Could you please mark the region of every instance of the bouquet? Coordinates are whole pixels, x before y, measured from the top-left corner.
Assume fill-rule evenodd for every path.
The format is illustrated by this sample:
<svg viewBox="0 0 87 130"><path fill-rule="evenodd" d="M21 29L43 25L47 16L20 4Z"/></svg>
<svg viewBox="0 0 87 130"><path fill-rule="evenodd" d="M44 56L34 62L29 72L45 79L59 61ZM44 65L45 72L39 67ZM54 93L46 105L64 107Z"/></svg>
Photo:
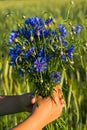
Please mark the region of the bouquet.
<svg viewBox="0 0 87 130"><path fill-rule="evenodd" d="M78 47L78 43L75 43L76 39L77 38L79 33L81 30L81 26L77 25L78 24L73 25L69 23L65 24L57 24L54 18L50 17L46 19L43 19L36 16L36 17L29 18L24 21L24 23L21 23L19 26L18 25L16 30L12 30L9 36L8 45L9 43L9 50L10 60L9 64L14 67L15 67L21 76L22 77L28 78L30 85L32 82L33 92L34 90L35 94L40 95L44 97L49 96L51 96L52 90L54 89L55 85L61 82L61 75L62 71L68 67L72 66L73 60L73 55L75 54L74 49L74 48Z"/></svg>
<svg viewBox="0 0 87 130"><path fill-rule="evenodd" d="M81 26L77 24L73 24L69 22L67 22L63 24L58 24L55 20L54 18L50 17L46 19L43 19L36 16L31 18L26 19L23 23L19 24L16 29L11 31L8 42L9 48L9 53L10 59L9 64L18 71L18 72L22 78L28 79L30 85L30 89L33 90L34 94L39 95L43 97L51 96L53 90L56 85L61 83L63 78L63 71L69 68L73 68L74 58L75 54L76 56L76 51L79 46L78 38L78 34L79 34L81 30Z"/></svg>

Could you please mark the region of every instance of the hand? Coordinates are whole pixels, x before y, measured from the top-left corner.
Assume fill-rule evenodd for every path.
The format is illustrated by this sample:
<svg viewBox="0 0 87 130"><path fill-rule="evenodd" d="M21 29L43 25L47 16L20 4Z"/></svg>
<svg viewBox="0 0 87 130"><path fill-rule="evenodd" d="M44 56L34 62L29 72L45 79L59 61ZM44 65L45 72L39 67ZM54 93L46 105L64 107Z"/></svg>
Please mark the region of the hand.
<svg viewBox="0 0 87 130"><path fill-rule="evenodd" d="M37 104L34 105L32 114L33 116L37 116L38 120L40 117L40 121L39 124L41 121L41 128L42 128L48 124L49 123L55 120L61 115L63 107L64 107L64 99L63 101L62 96L60 92L60 88L61 87L57 86L56 86L54 91L53 89L52 99L51 97L43 98L39 96L37 100L38 106L37 105Z"/></svg>
<svg viewBox="0 0 87 130"><path fill-rule="evenodd" d="M28 129L33 130L40 130L48 124L56 119L61 115L63 107L64 107L64 100L63 100L60 92L60 88L61 87L57 86L56 86L54 91L53 89L53 93L52 95L53 99L50 97L43 98L39 96L37 100L36 99L34 96L31 100L32 103L34 103L31 115L23 122L17 126L10 130L30 130Z"/></svg>

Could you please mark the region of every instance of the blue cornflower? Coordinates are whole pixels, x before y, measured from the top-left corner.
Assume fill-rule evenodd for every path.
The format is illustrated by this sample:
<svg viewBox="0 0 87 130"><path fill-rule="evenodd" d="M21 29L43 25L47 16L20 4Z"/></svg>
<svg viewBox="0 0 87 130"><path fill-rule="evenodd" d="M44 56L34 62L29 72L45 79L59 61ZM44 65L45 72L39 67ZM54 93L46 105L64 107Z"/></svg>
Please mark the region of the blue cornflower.
<svg viewBox="0 0 87 130"><path fill-rule="evenodd" d="M15 66L16 55L15 54L15 49L12 47L10 47L9 50L9 54L11 58L10 63L11 66Z"/></svg>
<svg viewBox="0 0 87 130"><path fill-rule="evenodd" d="M56 83L60 82L61 78L60 72L52 72L50 75L51 79L52 77L52 82Z"/></svg>
<svg viewBox="0 0 87 130"><path fill-rule="evenodd" d="M59 42L62 43L66 48L68 45L68 44L66 40L65 41L64 36L59 36Z"/></svg>
<svg viewBox="0 0 87 130"><path fill-rule="evenodd" d="M72 32L76 33L77 36L78 34L81 30L82 29L81 26L80 26L76 24L75 24L72 30Z"/></svg>
<svg viewBox="0 0 87 130"><path fill-rule="evenodd" d="M30 30L26 30L25 28L20 28L22 29L18 29L18 31L19 35L25 37L29 39L31 37L31 33Z"/></svg>
<svg viewBox="0 0 87 130"><path fill-rule="evenodd" d="M50 23L53 22L53 18L50 18L46 20L45 23L48 27Z"/></svg>
<svg viewBox="0 0 87 130"><path fill-rule="evenodd" d="M34 51L35 49L35 47L30 48L28 51L26 51L24 55L27 57L30 57Z"/></svg>
<svg viewBox="0 0 87 130"><path fill-rule="evenodd" d="M14 51L15 55L19 55L22 51L22 46L20 45L16 45L15 52Z"/></svg>
<svg viewBox="0 0 87 130"><path fill-rule="evenodd" d="M64 54L61 54L61 59L65 62L66 62L66 58Z"/></svg>
<svg viewBox="0 0 87 130"><path fill-rule="evenodd" d="M72 53L74 50L74 46L70 46L67 51L68 56L71 60L73 58Z"/></svg>
<svg viewBox="0 0 87 130"><path fill-rule="evenodd" d="M31 25L37 28L38 28L39 23L39 19L36 15L36 17L31 18Z"/></svg>
<svg viewBox="0 0 87 130"><path fill-rule="evenodd" d="M16 60L16 56L14 54L11 58L10 63L8 63L12 66L15 66L16 65L15 60Z"/></svg>
<svg viewBox="0 0 87 130"><path fill-rule="evenodd" d="M45 51L47 50L45 49L44 49L43 45L38 55L40 57L45 58L43 59L47 61L48 61L52 59L53 58L51 54L50 55L48 54L46 55ZM45 56L46 57L44 57L44 56Z"/></svg>
<svg viewBox="0 0 87 130"><path fill-rule="evenodd" d="M28 39L26 40L29 40L31 36L31 31L28 29L22 28L18 28L17 33L17 34L19 37L23 36L23 37Z"/></svg>
<svg viewBox="0 0 87 130"><path fill-rule="evenodd" d="M66 62L66 57L68 56L69 59L72 59L73 57L72 53L74 50L74 46L71 46L68 48L69 49L64 52L61 52L61 59Z"/></svg>
<svg viewBox="0 0 87 130"><path fill-rule="evenodd" d="M21 77L24 77L24 73L19 67L18 71Z"/></svg>
<svg viewBox="0 0 87 130"><path fill-rule="evenodd" d="M40 17L39 19L39 23L40 27L44 27L44 22Z"/></svg>
<svg viewBox="0 0 87 130"><path fill-rule="evenodd" d="M44 21L40 18L36 16L37 17L28 18L25 22L26 25L31 25L31 26L36 28L41 27L45 26L44 25Z"/></svg>
<svg viewBox="0 0 87 130"><path fill-rule="evenodd" d="M17 33L15 31L11 31L9 38L9 39L8 43L12 43L17 37Z"/></svg>
<svg viewBox="0 0 87 130"><path fill-rule="evenodd" d="M59 24L58 27L60 34L63 36L67 35L67 32L65 28L62 24Z"/></svg>
<svg viewBox="0 0 87 130"><path fill-rule="evenodd" d="M29 18L25 20L25 24L29 25L31 22L31 18Z"/></svg>
<svg viewBox="0 0 87 130"><path fill-rule="evenodd" d="M14 66L16 63L16 59L20 54L22 51L22 46L18 45L17 44L15 48L11 47L9 49L9 54L11 58L10 65Z"/></svg>
<svg viewBox="0 0 87 130"><path fill-rule="evenodd" d="M14 54L14 49L15 48L11 47L9 49L9 54L10 56Z"/></svg>
<svg viewBox="0 0 87 130"><path fill-rule="evenodd" d="M55 30L54 30L51 32L53 36L57 35L57 31Z"/></svg>
<svg viewBox="0 0 87 130"><path fill-rule="evenodd" d="M28 38L32 37L31 36L31 34L30 30L26 30L28 31L25 31L25 36Z"/></svg>
<svg viewBox="0 0 87 130"><path fill-rule="evenodd" d="M50 30L43 29L45 30L43 30L44 37L46 37L50 34Z"/></svg>
<svg viewBox="0 0 87 130"><path fill-rule="evenodd" d="M34 70L37 72L42 72L46 70L48 66L48 64L44 58L40 57L38 57L34 63Z"/></svg>
<svg viewBox="0 0 87 130"><path fill-rule="evenodd" d="M22 51L23 53L22 46L17 44L15 48L11 47L9 49L9 54L11 58L10 63L11 66L15 66L16 64L17 61L19 63L20 62L18 56L19 58L19 56L21 53Z"/></svg>
<svg viewBox="0 0 87 130"><path fill-rule="evenodd" d="M66 61L66 57L68 56L69 59L72 59L73 57L72 53L74 50L74 46L71 46L68 48L69 49L64 52L61 52L61 58L65 63Z"/></svg>
<svg viewBox="0 0 87 130"><path fill-rule="evenodd" d="M49 34L49 30L46 30L42 28L36 28L38 29L33 29L33 33L34 37L38 38L37 37L39 36L40 38L47 37Z"/></svg>
<svg viewBox="0 0 87 130"><path fill-rule="evenodd" d="M42 35L42 30L39 28L35 28L37 29L32 29L33 34L35 38L38 38L38 36L41 37Z"/></svg>
<svg viewBox="0 0 87 130"><path fill-rule="evenodd" d="M39 53L39 57L44 57L44 47L42 47Z"/></svg>

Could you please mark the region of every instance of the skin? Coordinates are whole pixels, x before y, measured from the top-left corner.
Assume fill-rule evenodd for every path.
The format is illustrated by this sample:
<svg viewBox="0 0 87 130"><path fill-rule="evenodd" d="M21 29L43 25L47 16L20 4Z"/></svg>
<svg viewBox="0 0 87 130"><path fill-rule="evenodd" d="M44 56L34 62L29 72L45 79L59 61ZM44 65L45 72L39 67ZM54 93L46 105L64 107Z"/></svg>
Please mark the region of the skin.
<svg viewBox="0 0 87 130"><path fill-rule="evenodd" d="M60 117L61 114L64 106L64 100L62 98L60 91L60 87L58 86L56 86L54 92L53 90L53 94L52 95L53 99L50 97L43 98L39 96L38 99L32 98L32 102L35 104L33 106L31 115L23 122L21 123L17 126L11 129L12 130L21 130L19 129L24 130L42 130L42 127L43 129L46 125L55 120L59 117ZM34 103L35 102L37 103Z"/></svg>

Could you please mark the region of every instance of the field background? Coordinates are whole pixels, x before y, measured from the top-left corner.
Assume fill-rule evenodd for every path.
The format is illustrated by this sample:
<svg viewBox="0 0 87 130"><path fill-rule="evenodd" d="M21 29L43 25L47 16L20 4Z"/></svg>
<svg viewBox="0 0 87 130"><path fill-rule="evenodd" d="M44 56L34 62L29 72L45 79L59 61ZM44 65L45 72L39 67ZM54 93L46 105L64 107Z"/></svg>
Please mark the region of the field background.
<svg viewBox="0 0 87 130"><path fill-rule="evenodd" d="M30 89L28 81L20 78L9 65L9 60L7 42L8 42L9 34L11 30L16 28L16 25L20 23L23 19L21 18L26 15L26 18L36 16L42 17L45 16L53 16L56 20L58 24L70 20L75 24L76 23L81 25L82 27L82 32L80 36L81 47L82 46L81 50L77 50L78 53L80 53L77 59L75 59L75 70L73 71L69 69L67 72L63 72L64 79L63 79L61 84L64 86L64 95L66 102L66 109L65 114L66 112L65 121L62 121L62 119L61 119L61 123L54 126L53 124L49 127L45 128L45 130L87 130L87 0L73 0L75 1L67 0L24 0L7 0L9 1L5 0L2 1L0 0L0 95L13 95L25 93L30 91ZM25 119L28 115L28 113L18 113L20 114L8 115L0 117L0 130L8 130L12 127ZM65 127L62 126L65 125Z"/></svg>

